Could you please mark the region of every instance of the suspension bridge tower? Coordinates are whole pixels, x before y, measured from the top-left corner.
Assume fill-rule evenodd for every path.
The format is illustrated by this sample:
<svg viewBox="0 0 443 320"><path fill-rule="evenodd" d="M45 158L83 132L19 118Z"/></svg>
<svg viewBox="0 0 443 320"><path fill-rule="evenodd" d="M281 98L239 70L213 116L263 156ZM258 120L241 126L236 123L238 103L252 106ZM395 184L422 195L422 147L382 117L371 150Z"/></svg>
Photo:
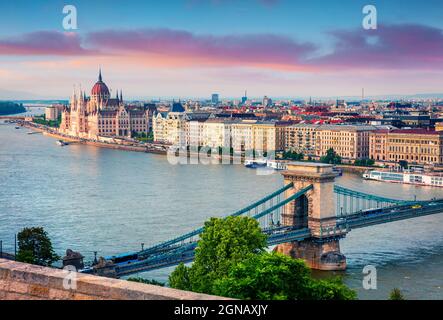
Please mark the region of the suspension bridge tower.
<svg viewBox="0 0 443 320"><path fill-rule="evenodd" d="M335 175L332 165L325 164L294 162L287 165L288 169L282 173L286 184L293 183L293 188L286 191L286 198L311 185L314 187L304 195L286 205L283 210L282 217L282 224L286 226L292 226L298 229L309 228L311 232L311 238L298 242L285 243L277 246L276 251L290 256L294 258L299 258L305 260L308 266L313 269L322 270L346 270L346 258L340 251L339 240L345 236L347 230L341 230L337 228L336 220L334 186Z"/></svg>

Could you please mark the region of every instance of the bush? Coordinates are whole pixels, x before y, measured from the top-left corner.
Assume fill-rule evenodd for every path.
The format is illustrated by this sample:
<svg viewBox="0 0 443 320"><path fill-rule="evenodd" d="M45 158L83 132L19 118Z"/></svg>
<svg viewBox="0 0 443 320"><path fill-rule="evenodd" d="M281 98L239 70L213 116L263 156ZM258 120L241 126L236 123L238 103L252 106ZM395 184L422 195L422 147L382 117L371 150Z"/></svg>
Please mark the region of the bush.
<svg viewBox="0 0 443 320"><path fill-rule="evenodd" d="M389 300L405 300L404 296L403 295L400 290L401 289L395 288L390 292Z"/></svg>

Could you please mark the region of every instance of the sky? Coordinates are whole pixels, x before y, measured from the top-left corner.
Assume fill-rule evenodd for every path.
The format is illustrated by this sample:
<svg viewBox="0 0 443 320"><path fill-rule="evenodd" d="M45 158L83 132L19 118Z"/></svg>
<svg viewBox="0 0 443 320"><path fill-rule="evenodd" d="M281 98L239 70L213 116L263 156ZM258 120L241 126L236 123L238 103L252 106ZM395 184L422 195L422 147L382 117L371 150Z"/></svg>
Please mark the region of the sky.
<svg viewBox="0 0 443 320"><path fill-rule="evenodd" d="M0 99L29 99L33 98L62 99L68 98L75 87L89 92L96 80L101 66L104 80L113 93L121 89L126 99L171 98L209 98L212 93L219 93L222 98L240 98L246 89L249 97L329 97L360 96L363 87L367 96L386 95L410 95L443 92L443 1L439 0L371 0L309 1L287 0L175 0L162 1L132 0L58 1L0 0ZM365 5L373 5L377 10L377 29L366 30L362 24L366 15L361 11ZM66 30L63 26L65 4L75 6L77 13L77 30Z"/></svg>

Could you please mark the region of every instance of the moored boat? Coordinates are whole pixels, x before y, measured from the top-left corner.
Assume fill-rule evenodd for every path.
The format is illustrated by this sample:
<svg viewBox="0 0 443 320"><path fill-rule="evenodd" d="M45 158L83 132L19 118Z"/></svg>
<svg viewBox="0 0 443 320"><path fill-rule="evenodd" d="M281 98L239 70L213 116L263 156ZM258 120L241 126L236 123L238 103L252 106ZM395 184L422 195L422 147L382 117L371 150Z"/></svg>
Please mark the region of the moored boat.
<svg viewBox="0 0 443 320"><path fill-rule="evenodd" d="M363 178L367 180L372 180L385 182L400 183L425 186L443 187L443 175L435 173L419 173L408 171L400 172L384 171L376 170L372 170L364 173Z"/></svg>
<svg viewBox="0 0 443 320"><path fill-rule="evenodd" d="M58 140L57 143L59 146L65 146L69 144L69 143L66 142L62 140Z"/></svg>
<svg viewBox="0 0 443 320"><path fill-rule="evenodd" d="M268 159L267 163L267 167L271 168L275 170L287 170L287 162L283 161L269 161Z"/></svg>
<svg viewBox="0 0 443 320"><path fill-rule="evenodd" d="M267 160L265 159L248 159L250 160L245 160L244 166L248 168L256 169L257 168L262 168L267 166Z"/></svg>

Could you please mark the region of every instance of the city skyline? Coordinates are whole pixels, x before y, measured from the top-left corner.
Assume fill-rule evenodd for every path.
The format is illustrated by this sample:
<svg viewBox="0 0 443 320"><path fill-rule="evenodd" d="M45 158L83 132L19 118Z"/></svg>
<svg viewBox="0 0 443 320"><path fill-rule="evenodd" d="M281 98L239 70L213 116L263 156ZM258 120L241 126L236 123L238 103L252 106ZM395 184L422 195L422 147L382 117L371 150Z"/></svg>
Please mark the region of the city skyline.
<svg viewBox="0 0 443 320"><path fill-rule="evenodd" d="M344 1L340 7L320 0L305 5L282 0L218 1L187 0L156 4L154 13L149 2L131 1L131 6L119 1L114 3L75 1L78 17L78 30L67 32L62 28L64 2L58 1L1 3L3 19L0 23L0 98L33 99L66 99L76 84L88 89L91 84L88 80L95 79L99 65L104 71L104 77L119 89L123 88L127 99L178 97L209 97L216 92L223 98L241 97L246 88L250 97L343 97L360 96L363 86L367 96L382 96L442 93L443 72L439 70L443 63L442 2L429 1L424 5L417 1L399 2L372 1L378 12L378 30L365 30L362 26L364 1Z"/></svg>

